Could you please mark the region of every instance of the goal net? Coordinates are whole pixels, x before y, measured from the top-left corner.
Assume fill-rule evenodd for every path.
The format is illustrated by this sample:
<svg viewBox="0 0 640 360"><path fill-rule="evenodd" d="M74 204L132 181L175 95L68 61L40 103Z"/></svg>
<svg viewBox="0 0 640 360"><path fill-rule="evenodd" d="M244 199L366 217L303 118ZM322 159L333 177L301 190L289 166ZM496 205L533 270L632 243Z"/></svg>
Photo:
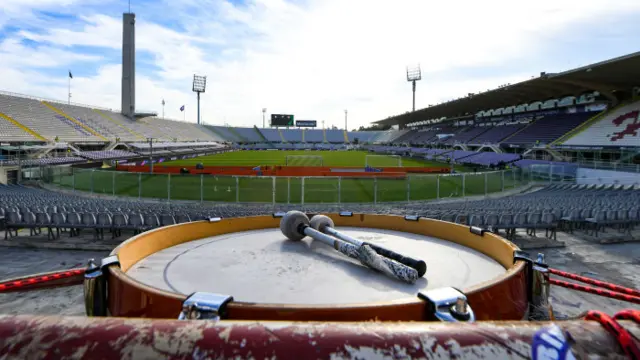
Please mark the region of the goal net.
<svg viewBox="0 0 640 360"><path fill-rule="evenodd" d="M402 158L398 155L366 155L365 160L365 167L402 167Z"/></svg>
<svg viewBox="0 0 640 360"><path fill-rule="evenodd" d="M310 167L315 166L323 166L323 156L303 155L287 155L284 163L288 166L306 166Z"/></svg>

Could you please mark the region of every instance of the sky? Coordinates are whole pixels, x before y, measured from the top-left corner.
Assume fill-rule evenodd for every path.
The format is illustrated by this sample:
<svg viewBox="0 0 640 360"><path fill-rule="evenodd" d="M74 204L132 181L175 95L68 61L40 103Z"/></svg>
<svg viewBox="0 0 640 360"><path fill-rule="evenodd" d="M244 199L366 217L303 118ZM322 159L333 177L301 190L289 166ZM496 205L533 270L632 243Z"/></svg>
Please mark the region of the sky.
<svg viewBox="0 0 640 360"><path fill-rule="evenodd" d="M447 1L395 0L131 0L131 12L136 13L136 111L155 111L162 117L162 99L166 101L165 118L196 122L196 97L191 88L194 73L207 76L207 88L201 99L201 119L206 124L241 126L262 126L262 109L267 108L267 126L269 114L292 114L299 120L317 120L319 126L344 128L345 109L350 129L412 110L411 84L406 81L406 68L420 65L423 79L417 83L416 107L421 108L509 83L527 80L543 71L558 72L638 51L637 35L640 31L640 1L542 0L524 2L509 0L451 0ZM122 13L129 11L127 0L0 0L0 90L65 101L68 93L68 71L72 71L71 90L73 102L115 109L120 109Z"/></svg>

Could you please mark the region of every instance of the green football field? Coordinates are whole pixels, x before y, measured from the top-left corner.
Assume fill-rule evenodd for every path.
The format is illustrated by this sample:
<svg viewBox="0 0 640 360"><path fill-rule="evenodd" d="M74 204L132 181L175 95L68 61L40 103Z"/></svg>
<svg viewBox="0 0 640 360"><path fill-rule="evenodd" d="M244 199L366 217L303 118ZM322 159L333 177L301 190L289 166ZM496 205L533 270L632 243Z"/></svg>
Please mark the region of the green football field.
<svg viewBox="0 0 640 360"><path fill-rule="evenodd" d="M478 173L465 172L465 168L456 168L456 174L431 175L410 175L406 179L313 177L302 178L266 177L230 177L224 176L133 173L104 170L76 170L72 173L54 173L53 182L63 187L102 194L161 199L227 202L294 203L353 203L428 200L442 198L482 195L516 187L522 182L514 171ZM313 156L322 156L322 166L364 166L367 153L356 151L239 151L157 164L153 167L172 166L188 166L202 163L206 166L235 165L257 166L262 165L285 165L286 157L292 155L305 155L310 157L288 159L300 165L320 164L318 158L312 159ZM369 157L369 163L373 166L398 166L397 157ZM448 164L403 158L401 166L442 167Z"/></svg>
<svg viewBox="0 0 640 360"><path fill-rule="evenodd" d="M217 166L231 165L236 166L283 165L287 165L306 166L319 166L321 160L323 166L339 166L343 167L352 166L364 167L367 162L367 156L369 156L369 164L373 166L390 167L399 166L398 157L371 154L365 151L301 151L237 151L188 159L165 162L156 166L193 166L199 163L204 165ZM439 162L415 159L401 158L401 165L407 167L447 167L450 165ZM456 167L456 171L464 171L464 167Z"/></svg>

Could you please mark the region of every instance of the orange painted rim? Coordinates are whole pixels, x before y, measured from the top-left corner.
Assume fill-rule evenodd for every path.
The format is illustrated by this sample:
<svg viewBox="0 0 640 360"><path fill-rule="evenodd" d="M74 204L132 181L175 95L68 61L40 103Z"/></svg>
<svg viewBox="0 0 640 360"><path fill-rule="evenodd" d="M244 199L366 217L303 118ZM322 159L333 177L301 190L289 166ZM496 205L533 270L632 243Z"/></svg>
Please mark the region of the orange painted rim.
<svg viewBox="0 0 640 360"><path fill-rule="evenodd" d="M507 271L498 277L462 290L465 294L476 315L477 320L522 320L528 310L526 269L524 261L513 262L513 252L519 250L516 245L495 234L485 232L482 236L471 233L467 226L430 219L406 220L402 216L358 214L351 216L341 216L337 214L326 214L339 226L385 229L425 235L456 243L483 253L502 265ZM149 286L127 275L126 271L138 261L155 252L186 242L218 235L242 231L277 228L281 219L271 216L250 217L223 219L216 222L200 221L163 227L137 235L122 243L112 251L111 255L118 255L120 267L111 265L109 283L109 311L112 316L160 318L177 318L186 296ZM228 318L238 320L335 321L363 321L367 320L396 321L420 321L430 317L426 312L425 303L416 296L383 302L342 305L269 304L241 302L230 302L227 307Z"/></svg>

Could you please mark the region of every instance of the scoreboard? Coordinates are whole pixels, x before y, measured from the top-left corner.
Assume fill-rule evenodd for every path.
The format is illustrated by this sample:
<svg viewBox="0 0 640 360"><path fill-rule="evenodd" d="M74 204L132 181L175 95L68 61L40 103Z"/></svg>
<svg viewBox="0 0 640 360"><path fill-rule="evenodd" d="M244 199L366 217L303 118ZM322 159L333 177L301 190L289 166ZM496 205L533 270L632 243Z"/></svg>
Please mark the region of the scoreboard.
<svg viewBox="0 0 640 360"><path fill-rule="evenodd" d="M295 125L294 121L294 117L293 115L283 114L271 114L271 125L272 127L279 126L289 126L293 127Z"/></svg>

